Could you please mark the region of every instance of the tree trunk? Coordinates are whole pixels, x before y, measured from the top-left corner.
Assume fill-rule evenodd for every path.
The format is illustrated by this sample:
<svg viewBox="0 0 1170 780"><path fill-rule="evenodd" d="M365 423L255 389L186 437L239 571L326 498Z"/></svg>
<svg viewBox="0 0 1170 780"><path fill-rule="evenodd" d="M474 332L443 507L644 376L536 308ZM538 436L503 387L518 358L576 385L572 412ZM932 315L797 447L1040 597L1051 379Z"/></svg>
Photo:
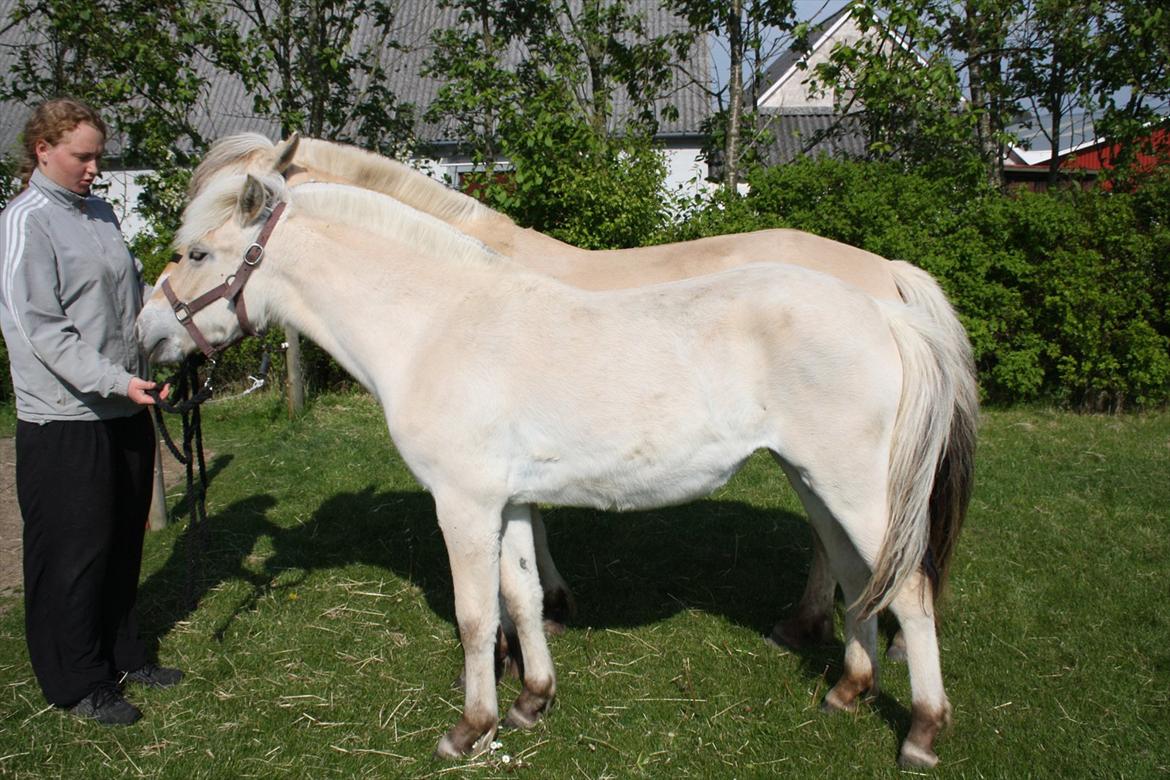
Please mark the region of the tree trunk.
<svg viewBox="0 0 1170 780"><path fill-rule="evenodd" d="M287 393L288 411L290 418L298 415L303 411L305 398L299 333L294 329L286 327L285 332L287 346L286 351L287 375Z"/></svg>
<svg viewBox="0 0 1170 780"><path fill-rule="evenodd" d="M727 25L730 52L729 75L729 103L724 155L724 178L726 187L732 192L736 190L738 182L739 148L740 142L740 121L742 113L743 93L742 73L744 56L742 21L742 0L732 0L727 17Z"/></svg>

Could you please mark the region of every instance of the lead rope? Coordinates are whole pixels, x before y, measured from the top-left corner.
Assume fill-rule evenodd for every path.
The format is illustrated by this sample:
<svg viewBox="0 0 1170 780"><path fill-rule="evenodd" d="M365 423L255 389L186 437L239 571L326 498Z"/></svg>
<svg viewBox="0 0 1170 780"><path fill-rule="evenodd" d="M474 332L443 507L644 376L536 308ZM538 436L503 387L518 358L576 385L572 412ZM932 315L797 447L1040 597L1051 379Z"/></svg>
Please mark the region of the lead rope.
<svg viewBox="0 0 1170 780"><path fill-rule="evenodd" d="M187 500L190 526L186 548L186 579L183 595L184 603L193 609L196 605L195 593L196 573L200 581L204 578L207 544L206 485L207 481L200 408L202 403L210 398L213 392L210 373L203 385L199 387L198 368L203 361L202 356L186 359L172 379L172 400L160 399L158 388L146 392L156 401L152 408L157 428L171 453L186 469ZM182 416L182 449L178 447L170 435L163 417L163 411ZM195 478L196 465L198 469L198 483ZM200 390L192 392L197 385Z"/></svg>

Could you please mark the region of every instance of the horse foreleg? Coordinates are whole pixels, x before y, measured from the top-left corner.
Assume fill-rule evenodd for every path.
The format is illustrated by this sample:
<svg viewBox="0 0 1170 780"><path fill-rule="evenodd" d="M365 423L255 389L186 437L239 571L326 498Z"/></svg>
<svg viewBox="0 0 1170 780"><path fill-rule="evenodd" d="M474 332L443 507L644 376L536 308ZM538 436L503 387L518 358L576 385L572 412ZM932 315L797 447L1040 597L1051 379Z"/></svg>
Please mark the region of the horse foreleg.
<svg viewBox="0 0 1170 780"><path fill-rule="evenodd" d="M905 642L912 697L911 724L909 732L901 747L899 762L903 767L933 767L939 761L934 749L934 741L941 730L951 722L951 708L943 686L931 587L922 572L918 572L901 589L890 606L900 623Z"/></svg>
<svg viewBox="0 0 1170 780"><path fill-rule="evenodd" d="M770 638L774 643L796 649L825 644L831 640L833 635L833 615L836 585L823 544L815 528L812 528L813 546L813 557L804 591L793 616L776 624L772 630Z"/></svg>
<svg viewBox="0 0 1170 780"><path fill-rule="evenodd" d="M451 566L457 624L464 653L464 710L458 723L442 737L436 749L436 755L451 758L477 754L487 749L496 733L498 721L494 652L500 620L499 614L501 514L474 503L436 494L436 507Z"/></svg>
<svg viewBox="0 0 1170 780"><path fill-rule="evenodd" d="M546 531L540 511L535 505L527 505L530 512L531 526L536 558L536 564L543 593L543 611L545 630L551 635L560 635L565 629L565 624L576 611L576 604L571 591L555 565L549 549Z"/></svg>
<svg viewBox="0 0 1170 780"><path fill-rule="evenodd" d="M523 683L523 690L508 712L505 723L512 728L529 728L540 718L551 704L555 693L555 673L542 626L542 590L536 567L532 515L525 506L508 506L504 512L505 525L501 549L501 592L514 624L522 654L519 666Z"/></svg>

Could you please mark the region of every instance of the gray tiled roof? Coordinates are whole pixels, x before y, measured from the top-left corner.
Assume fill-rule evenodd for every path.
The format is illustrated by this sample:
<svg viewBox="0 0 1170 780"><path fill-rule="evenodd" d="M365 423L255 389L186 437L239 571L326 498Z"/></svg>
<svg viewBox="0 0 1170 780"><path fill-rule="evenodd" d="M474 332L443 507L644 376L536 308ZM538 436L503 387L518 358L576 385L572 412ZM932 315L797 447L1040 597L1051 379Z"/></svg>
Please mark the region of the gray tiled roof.
<svg viewBox="0 0 1170 780"><path fill-rule="evenodd" d="M839 115L829 110L812 108L806 109L787 108L781 111L763 110L761 118L766 128L772 132L774 139L767 151L766 162L770 165L786 164L801 156L816 156L823 154L839 158L865 155L866 143L855 117ZM824 137L838 122L843 132L834 134L830 139Z"/></svg>
<svg viewBox="0 0 1170 780"><path fill-rule="evenodd" d="M402 48L385 48L383 55L383 66L390 82L389 87L401 102L413 104L420 115L437 94L440 82L437 78L422 76L422 65L430 52L430 36L433 30L456 26L458 13L452 9L442 9L433 1L403 0L391 35ZM208 139L243 131L256 131L272 137L279 135L279 126L272 120L256 116L252 110L252 98L237 79L208 67L209 86L196 116L198 129ZM678 107L678 120L661 121L660 134L666 136L697 134L703 120L710 112L708 98L700 88L692 85L677 89L667 101ZM32 36L28 27L11 25L9 19L17 0L0 0L0 72L8 72L15 57L14 47L28 44ZM6 103L0 106L0 153L13 151L17 143L17 136L27 117L28 107ZM635 0L630 4L644 15L650 35L660 35L683 26L682 20L661 10L658 0ZM688 70L701 76L710 73L709 53L704 42L691 55ZM452 141L446 128L420 123L416 130L420 138L427 141ZM354 50L363 48L379 34L371 20L363 20L355 35ZM116 157L119 139L111 137L108 152ZM623 106L620 99L615 107L615 116L622 116ZM512 51L513 61L519 61L519 51Z"/></svg>

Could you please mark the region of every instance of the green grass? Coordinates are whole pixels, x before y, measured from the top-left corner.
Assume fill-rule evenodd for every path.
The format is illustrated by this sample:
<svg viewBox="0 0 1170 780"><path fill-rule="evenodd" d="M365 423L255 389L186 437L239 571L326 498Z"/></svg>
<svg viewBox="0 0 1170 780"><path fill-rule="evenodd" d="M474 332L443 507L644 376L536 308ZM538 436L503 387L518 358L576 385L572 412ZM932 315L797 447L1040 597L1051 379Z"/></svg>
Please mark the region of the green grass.
<svg viewBox="0 0 1170 780"><path fill-rule="evenodd" d="M19 603L0 618L0 774L21 777L627 777L894 776L898 745L908 726L909 689L904 666L885 665L882 694L854 715L820 715L819 698L840 672L841 642L804 653L781 652L760 638L799 597L809 559L808 536L796 499L768 458L757 456L731 484L706 501L680 508L625 515L562 508L546 512L552 548L580 603L570 631L550 641L558 671L559 698L550 716L529 732L504 732L502 748L484 760L453 765L430 757L439 735L457 719L462 696L450 686L460 670L449 574L432 507L390 446L379 409L367 398L354 395L318 397L304 417L290 424L276 398L251 398L211 406L204 412L212 478L209 490L210 540L202 568L194 570L195 609L185 603L188 540L185 521L148 537L140 601L145 634L158 639L160 659L188 670L188 680L172 691L130 690L147 717L133 728L107 729L45 708L27 662ZM1108 418L1021 409L987 412L982 429L978 483L939 637L956 725L940 739L938 777L1146 777L1170 774L1170 618L1165 584L1170 551L1170 413ZM519 691L509 679L500 686L503 709ZM185 507L181 488L170 503Z"/></svg>

